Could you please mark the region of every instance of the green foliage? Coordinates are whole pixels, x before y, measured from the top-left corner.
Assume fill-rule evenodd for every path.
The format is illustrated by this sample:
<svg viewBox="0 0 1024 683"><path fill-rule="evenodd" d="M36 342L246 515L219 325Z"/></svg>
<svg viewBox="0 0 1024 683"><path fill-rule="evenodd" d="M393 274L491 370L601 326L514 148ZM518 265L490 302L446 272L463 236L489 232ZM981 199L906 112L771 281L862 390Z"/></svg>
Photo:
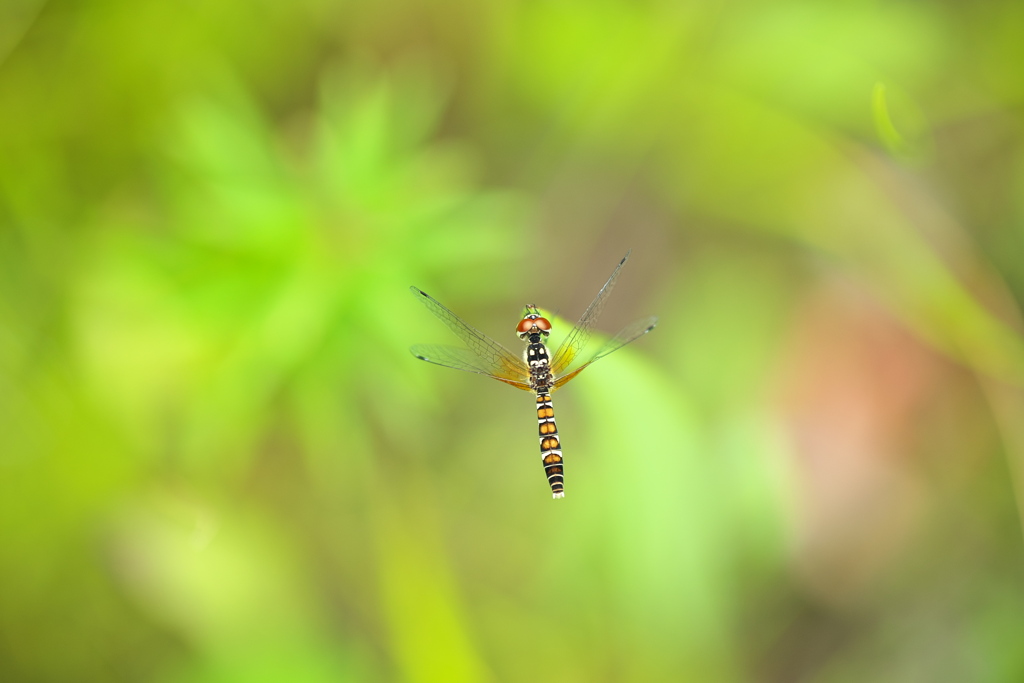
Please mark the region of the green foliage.
<svg viewBox="0 0 1024 683"><path fill-rule="evenodd" d="M1024 348L1017 302L1024 294L1023 221L1019 5L741 3L711 5L603 0L579 7L566 3L236 3L152 5L105 0L72 7L25 0L0 6L0 681L290 681L1019 680L1021 497L1024 493ZM508 347L523 303L540 304L563 335L626 248L634 249L599 326L606 331L648 314L662 319L655 332L591 368L553 397L566 459L567 499L553 502L541 474L529 394L415 361L410 344L455 341L407 293L418 285Z"/></svg>

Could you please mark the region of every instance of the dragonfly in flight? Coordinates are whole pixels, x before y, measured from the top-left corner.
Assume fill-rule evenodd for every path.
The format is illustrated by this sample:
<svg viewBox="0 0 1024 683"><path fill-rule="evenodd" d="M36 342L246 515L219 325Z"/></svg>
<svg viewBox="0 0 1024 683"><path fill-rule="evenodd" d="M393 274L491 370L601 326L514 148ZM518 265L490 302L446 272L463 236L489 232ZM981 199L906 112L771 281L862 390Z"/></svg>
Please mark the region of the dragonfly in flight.
<svg viewBox="0 0 1024 683"><path fill-rule="evenodd" d="M465 343L465 347L438 345L414 345L409 350L419 359L442 366L484 375L520 389L535 393L542 463L554 498L564 498L564 476L562 452L552 406L551 393L570 381L591 364L630 343L654 329L657 317L644 318L628 325L602 345L583 363L575 364L591 337L594 324L601 312L630 253L626 253L577 323L551 356L545 342L550 333L552 323L542 316L535 305L527 305L523 316L516 329L516 334L526 344L521 357L516 355L499 343L468 324L450 310L418 288L411 286L410 291L435 316Z"/></svg>

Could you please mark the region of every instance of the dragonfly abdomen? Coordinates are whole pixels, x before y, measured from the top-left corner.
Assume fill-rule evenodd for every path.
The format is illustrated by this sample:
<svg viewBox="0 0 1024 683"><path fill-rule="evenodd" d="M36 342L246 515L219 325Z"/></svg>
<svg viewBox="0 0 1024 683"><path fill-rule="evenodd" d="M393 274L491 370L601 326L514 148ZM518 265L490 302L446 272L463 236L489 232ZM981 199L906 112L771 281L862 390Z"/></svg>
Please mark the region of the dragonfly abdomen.
<svg viewBox="0 0 1024 683"><path fill-rule="evenodd" d="M563 461L550 393L539 391L537 397L537 411L541 454L546 476L554 498L564 498L564 482Z"/></svg>
<svg viewBox="0 0 1024 683"><path fill-rule="evenodd" d="M528 335L529 341L525 353L525 359L529 367L531 387L537 392L537 412L541 454L546 476L554 498L564 498L564 482L563 463L550 393L553 381L549 363L549 355L540 333L534 332Z"/></svg>

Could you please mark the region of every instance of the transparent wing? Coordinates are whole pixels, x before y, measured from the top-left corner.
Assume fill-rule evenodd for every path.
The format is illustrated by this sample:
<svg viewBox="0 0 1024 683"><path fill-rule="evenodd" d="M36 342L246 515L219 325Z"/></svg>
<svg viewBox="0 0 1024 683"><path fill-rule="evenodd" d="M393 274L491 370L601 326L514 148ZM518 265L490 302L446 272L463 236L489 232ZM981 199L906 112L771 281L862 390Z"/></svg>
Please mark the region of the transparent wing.
<svg viewBox="0 0 1024 683"><path fill-rule="evenodd" d="M497 342L469 325L451 311L417 287L410 287L410 291L421 303L465 343L469 349L476 357L471 366L477 368L471 371L491 376L504 381L509 380L520 382L529 377L529 370L524 361ZM456 359L465 366L468 355ZM433 350L450 347L431 346ZM456 364L447 366L466 370Z"/></svg>
<svg viewBox="0 0 1024 683"><path fill-rule="evenodd" d="M552 372L556 376L570 366L586 345L590 338L595 323L603 309L608 297L612 290L622 267L632 251L628 251L614 270L591 304L585 311L577 323L559 347L552 358L551 366Z"/></svg>
<svg viewBox="0 0 1024 683"><path fill-rule="evenodd" d="M491 377L520 389L531 391L530 383L503 374L502 368L495 368L491 363L485 362L480 356L466 348L441 345L419 344L411 347L410 352L419 359L445 367L471 372Z"/></svg>
<svg viewBox="0 0 1024 683"><path fill-rule="evenodd" d="M601 358L606 356L653 330L657 323L657 318L652 316L635 322L628 325L603 345L590 360L574 370L554 380L554 388L560 387L574 378L584 369Z"/></svg>

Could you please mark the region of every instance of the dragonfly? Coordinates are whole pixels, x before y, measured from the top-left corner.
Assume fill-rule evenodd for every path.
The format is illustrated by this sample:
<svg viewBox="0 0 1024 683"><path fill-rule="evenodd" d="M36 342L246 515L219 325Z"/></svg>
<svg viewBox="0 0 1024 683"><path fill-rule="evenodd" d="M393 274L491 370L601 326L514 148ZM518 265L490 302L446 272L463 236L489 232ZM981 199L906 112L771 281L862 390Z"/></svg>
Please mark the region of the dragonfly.
<svg viewBox="0 0 1024 683"><path fill-rule="evenodd" d="M631 323L599 347L583 363L576 363L592 337L594 325L602 311L619 275L631 252L627 251L593 301L554 353L550 354L545 341L549 336L552 325L533 304L526 304L523 316L516 328L516 334L525 345L521 356L509 351L506 347L467 323L428 294L412 285L410 292L437 318L462 340L464 347L428 344L413 345L409 350L416 358L437 365L487 376L516 388L535 393L541 456L548 483L555 499L564 498L564 465L551 396L553 392L573 379L593 363L632 342L654 329L658 319L652 316Z"/></svg>

